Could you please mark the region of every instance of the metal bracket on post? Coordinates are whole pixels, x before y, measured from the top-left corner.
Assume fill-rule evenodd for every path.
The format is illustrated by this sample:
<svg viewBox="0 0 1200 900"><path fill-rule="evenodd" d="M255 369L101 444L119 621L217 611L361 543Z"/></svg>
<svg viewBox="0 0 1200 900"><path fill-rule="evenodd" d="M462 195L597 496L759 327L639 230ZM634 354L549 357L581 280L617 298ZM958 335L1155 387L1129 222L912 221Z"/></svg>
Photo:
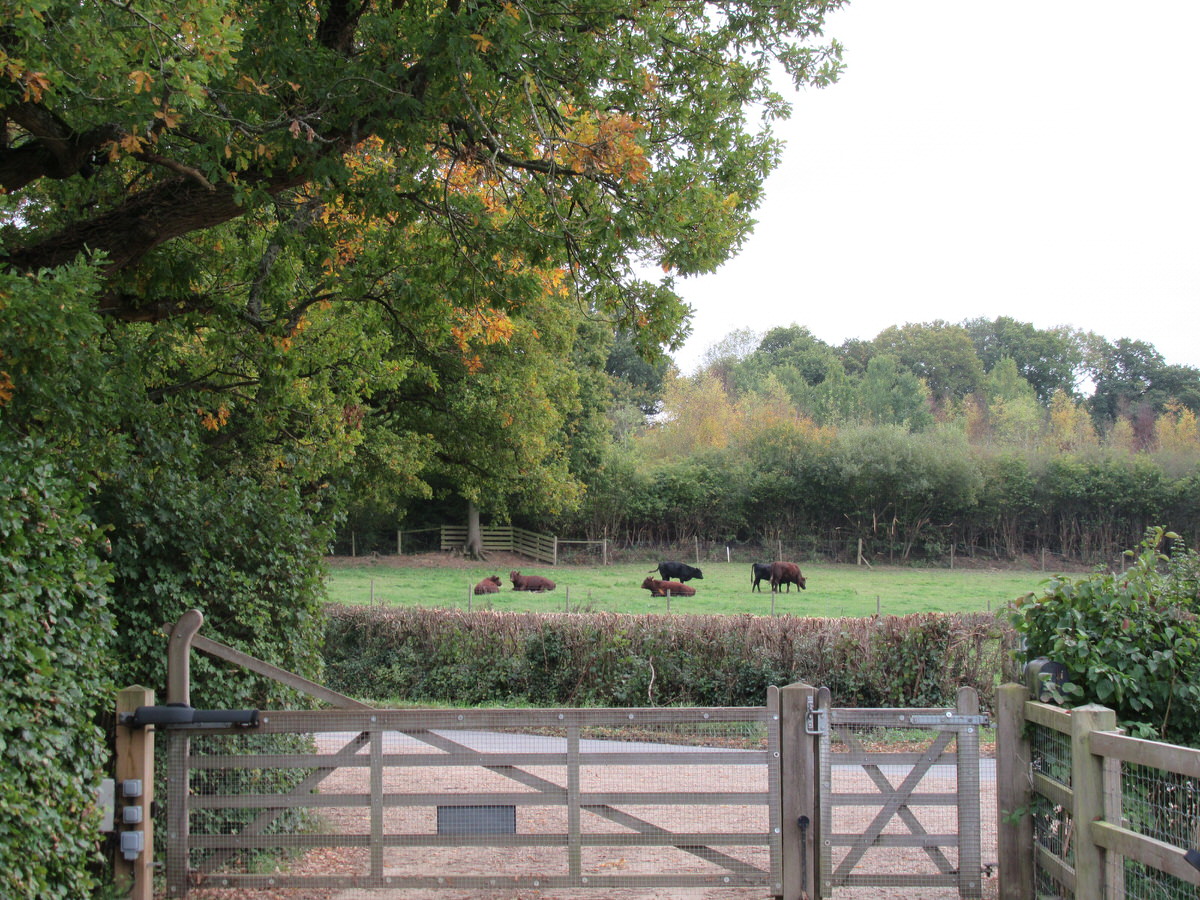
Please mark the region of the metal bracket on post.
<svg viewBox="0 0 1200 900"><path fill-rule="evenodd" d="M824 735L829 733L828 709L816 708L811 697L808 700L807 714L805 721L805 732L810 735Z"/></svg>

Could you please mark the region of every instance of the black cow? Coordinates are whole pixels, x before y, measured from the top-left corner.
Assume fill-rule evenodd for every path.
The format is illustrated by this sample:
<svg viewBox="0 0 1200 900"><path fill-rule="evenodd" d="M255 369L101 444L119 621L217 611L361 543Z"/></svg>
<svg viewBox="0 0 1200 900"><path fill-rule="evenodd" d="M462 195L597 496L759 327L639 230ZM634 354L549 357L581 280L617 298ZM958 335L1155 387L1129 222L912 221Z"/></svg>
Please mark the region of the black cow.
<svg viewBox="0 0 1200 900"><path fill-rule="evenodd" d="M683 582L693 579L703 579L701 570L683 563L675 561L664 561L659 563L656 570L650 572L658 571L662 580L676 580Z"/></svg>
<svg viewBox="0 0 1200 900"><path fill-rule="evenodd" d="M761 592L760 582L764 580L770 582L772 568L771 564L752 563L752 591L757 589Z"/></svg>

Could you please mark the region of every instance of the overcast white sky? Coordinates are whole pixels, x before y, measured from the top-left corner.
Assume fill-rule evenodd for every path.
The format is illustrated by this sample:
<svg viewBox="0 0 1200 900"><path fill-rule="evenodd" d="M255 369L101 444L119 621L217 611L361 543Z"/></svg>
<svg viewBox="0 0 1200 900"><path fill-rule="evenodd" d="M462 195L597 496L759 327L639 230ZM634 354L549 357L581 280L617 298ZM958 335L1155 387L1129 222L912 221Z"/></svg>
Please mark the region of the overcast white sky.
<svg viewBox="0 0 1200 900"><path fill-rule="evenodd" d="M1200 11L1198 0L1007 0L853 0L828 20L826 33L844 42L847 70L838 85L796 94L794 116L778 128L788 143L782 164L769 180L756 231L739 256L712 275L676 282L694 311L692 336L674 359L684 373L692 373L706 349L736 329L801 324L835 347L849 337L869 339L891 324L1007 315L1043 329L1067 324L1104 335L1149 341L1170 363L1200 366Z"/></svg>

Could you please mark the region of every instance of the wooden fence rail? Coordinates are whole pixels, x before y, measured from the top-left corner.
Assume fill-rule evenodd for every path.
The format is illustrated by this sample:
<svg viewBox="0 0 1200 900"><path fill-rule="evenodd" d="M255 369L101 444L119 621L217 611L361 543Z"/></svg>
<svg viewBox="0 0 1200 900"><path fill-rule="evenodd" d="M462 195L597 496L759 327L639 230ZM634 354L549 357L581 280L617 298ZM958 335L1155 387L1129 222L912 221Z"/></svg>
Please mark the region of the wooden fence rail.
<svg viewBox="0 0 1200 900"><path fill-rule="evenodd" d="M1200 845L1200 750L1125 736L1118 730L1114 711L1092 704L1069 710L1029 700L1026 686L1011 683L998 689L997 732L997 793L1000 900L1030 900L1054 890L1074 897L1110 900L1146 894L1126 887L1129 877L1176 883L1181 891L1200 884L1200 873L1187 858L1187 851ZM1161 896L1184 896L1169 889Z"/></svg>

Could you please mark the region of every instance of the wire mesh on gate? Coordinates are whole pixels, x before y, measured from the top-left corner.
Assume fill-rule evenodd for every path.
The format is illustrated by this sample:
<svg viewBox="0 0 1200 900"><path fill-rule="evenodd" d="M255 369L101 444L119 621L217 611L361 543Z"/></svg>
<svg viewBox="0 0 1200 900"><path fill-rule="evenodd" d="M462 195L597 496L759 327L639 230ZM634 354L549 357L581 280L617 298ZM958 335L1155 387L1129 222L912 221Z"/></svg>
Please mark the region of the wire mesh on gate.
<svg viewBox="0 0 1200 900"><path fill-rule="evenodd" d="M424 888L721 886L751 888L750 897L779 886L776 785L767 759L778 749L778 724L759 710L576 710L557 714L575 721L555 725L554 710L435 711L437 727L416 725L420 711L370 711L349 730L352 714L340 712L337 727L293 733L241 734L172 733L173 757L186 771L186 786L168 794L169 817L186 836L186 873L168 873L170 895L186 894L193 886L255 888L308 887ZM267 720L305 714L272 713Z"/></svg>
<svg viewBox="0 0 1200 900"><path fill-rule="evenodd" d="M1069 810L1039 794L1034 794L1030 814L1032 819L1035 850L1039 848L1053 858L1060 860L1067 866L1074 865L1074 822ZM1031 770L1066 787L1071 788L1071 746L1069 736L1046 726L1029 723L1030 735ZM1068 887L1060 882L1046 865L1042 854L1034 852L1035 896L1071 898L1073 894Z"/></svg>
<svg viewBox="0 0 1200 900"><path fill-rule="evenodd" d="M820 877L822 896L846 897L881 896L879 889L890 891L886 896L918 896L924 899L983 896L984 865L982 854L994 861L996 849L994 760L981 765L979 731L988 718L979 714L975 691L963 688L953 709L828 709L829 728L820 728ZM818 713L829 699L824 689L818 694Z"/></svg>
<svg viewBox="0 0 1200 900"><path fill-rule="evenodd" d="M1148 766L1122 761L1119 780L1109 780L1105 800L1110 819L1131 830L1178 848L1200 847L1200 780ZM1200 894L1197 887L1162 871L1130 859L1123 859L1120 868L1109 876L1122 879L1122 896L1131 900L1195 900Z"/></svg>

